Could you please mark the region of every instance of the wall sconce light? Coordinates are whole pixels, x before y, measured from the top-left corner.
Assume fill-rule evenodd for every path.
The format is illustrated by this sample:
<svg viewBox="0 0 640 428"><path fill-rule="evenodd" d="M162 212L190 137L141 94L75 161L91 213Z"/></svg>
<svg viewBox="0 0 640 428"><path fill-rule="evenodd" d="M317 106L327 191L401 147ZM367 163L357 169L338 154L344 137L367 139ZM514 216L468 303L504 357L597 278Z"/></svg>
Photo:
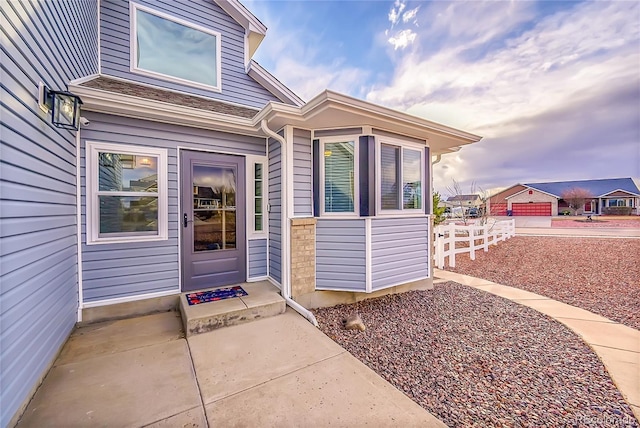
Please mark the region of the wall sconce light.
<svg viewBox="0 0 640 428"><path fill-rule="evenodd" d="M43 110L51 112L51 120L53 125L59 128L78 130L80 119L80 108L82 101L79 97L70 92L62 91L56 91L48 89L43 83L39 83L39 102L40 106Z"/></svg>
<svg viewBox="0 0 640 428"><path fill-rule="evenodd" d="M149 158L143 157L138 161L138 162L140 166L144 166L146 167L151 166L151 161Z"/></svg>

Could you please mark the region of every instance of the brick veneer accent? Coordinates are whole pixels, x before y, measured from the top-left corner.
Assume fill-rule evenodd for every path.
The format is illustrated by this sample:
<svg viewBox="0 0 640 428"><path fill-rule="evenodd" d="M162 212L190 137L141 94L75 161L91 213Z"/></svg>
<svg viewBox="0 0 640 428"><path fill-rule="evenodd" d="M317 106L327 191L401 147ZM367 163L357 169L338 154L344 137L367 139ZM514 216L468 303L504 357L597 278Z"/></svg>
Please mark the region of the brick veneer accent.
<svg viewBox="0 0 640 428"><path fill-rule="evenodd" d="M315 250L316 218L296 218L291 220L291 285L292 297L314 292L315 290Z"/></svg>

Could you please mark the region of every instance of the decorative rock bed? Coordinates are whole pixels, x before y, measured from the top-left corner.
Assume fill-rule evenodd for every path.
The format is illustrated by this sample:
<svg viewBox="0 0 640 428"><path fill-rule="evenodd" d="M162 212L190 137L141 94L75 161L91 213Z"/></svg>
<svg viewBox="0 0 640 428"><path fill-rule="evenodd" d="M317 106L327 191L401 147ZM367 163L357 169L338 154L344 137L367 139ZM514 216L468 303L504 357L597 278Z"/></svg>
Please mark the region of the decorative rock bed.
<svg viewBox="0 0 640 428"><path fill-rule="evenodd" d="M603 365L587 345L570 330L539 312L490 294L454 283L437 284L432 291L415 291L352 304L314 310L322 331L423 407L450 426L619 426L638 427L638 423L623 398L610 379ZM354 313L360 313L367 331L343 330L343 319Z"/></svg>

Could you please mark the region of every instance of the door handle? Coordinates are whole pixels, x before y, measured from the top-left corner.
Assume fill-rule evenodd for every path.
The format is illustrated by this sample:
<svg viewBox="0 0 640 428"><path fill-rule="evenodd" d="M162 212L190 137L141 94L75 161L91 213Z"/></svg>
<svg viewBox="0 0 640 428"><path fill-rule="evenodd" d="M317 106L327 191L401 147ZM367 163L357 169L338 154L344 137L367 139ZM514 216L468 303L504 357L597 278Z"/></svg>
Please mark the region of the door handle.
<svg viewBox="0 0 640 428"><path fill-rule="evenodd" d="M188 220L188 218L187 213L184 213L183 216L183 226L186 228L188 225L188 223L194 221L192 220Z"/></svg>

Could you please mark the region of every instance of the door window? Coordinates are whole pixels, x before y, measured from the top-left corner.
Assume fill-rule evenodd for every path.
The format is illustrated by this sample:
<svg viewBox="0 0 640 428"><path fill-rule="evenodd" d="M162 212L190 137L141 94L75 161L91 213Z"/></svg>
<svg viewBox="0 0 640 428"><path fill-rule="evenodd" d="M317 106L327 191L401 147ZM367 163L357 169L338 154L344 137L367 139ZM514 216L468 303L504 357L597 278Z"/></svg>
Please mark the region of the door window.
<svg viewBox="0 0 640 428"><path fill-rule="evenodd" d="M236 238L236 206L237 172L235 168L194 165L193 170L193 226L194 230L193 237L194 252L211 251L230 249L235 249L237 245Z"/></svg>

